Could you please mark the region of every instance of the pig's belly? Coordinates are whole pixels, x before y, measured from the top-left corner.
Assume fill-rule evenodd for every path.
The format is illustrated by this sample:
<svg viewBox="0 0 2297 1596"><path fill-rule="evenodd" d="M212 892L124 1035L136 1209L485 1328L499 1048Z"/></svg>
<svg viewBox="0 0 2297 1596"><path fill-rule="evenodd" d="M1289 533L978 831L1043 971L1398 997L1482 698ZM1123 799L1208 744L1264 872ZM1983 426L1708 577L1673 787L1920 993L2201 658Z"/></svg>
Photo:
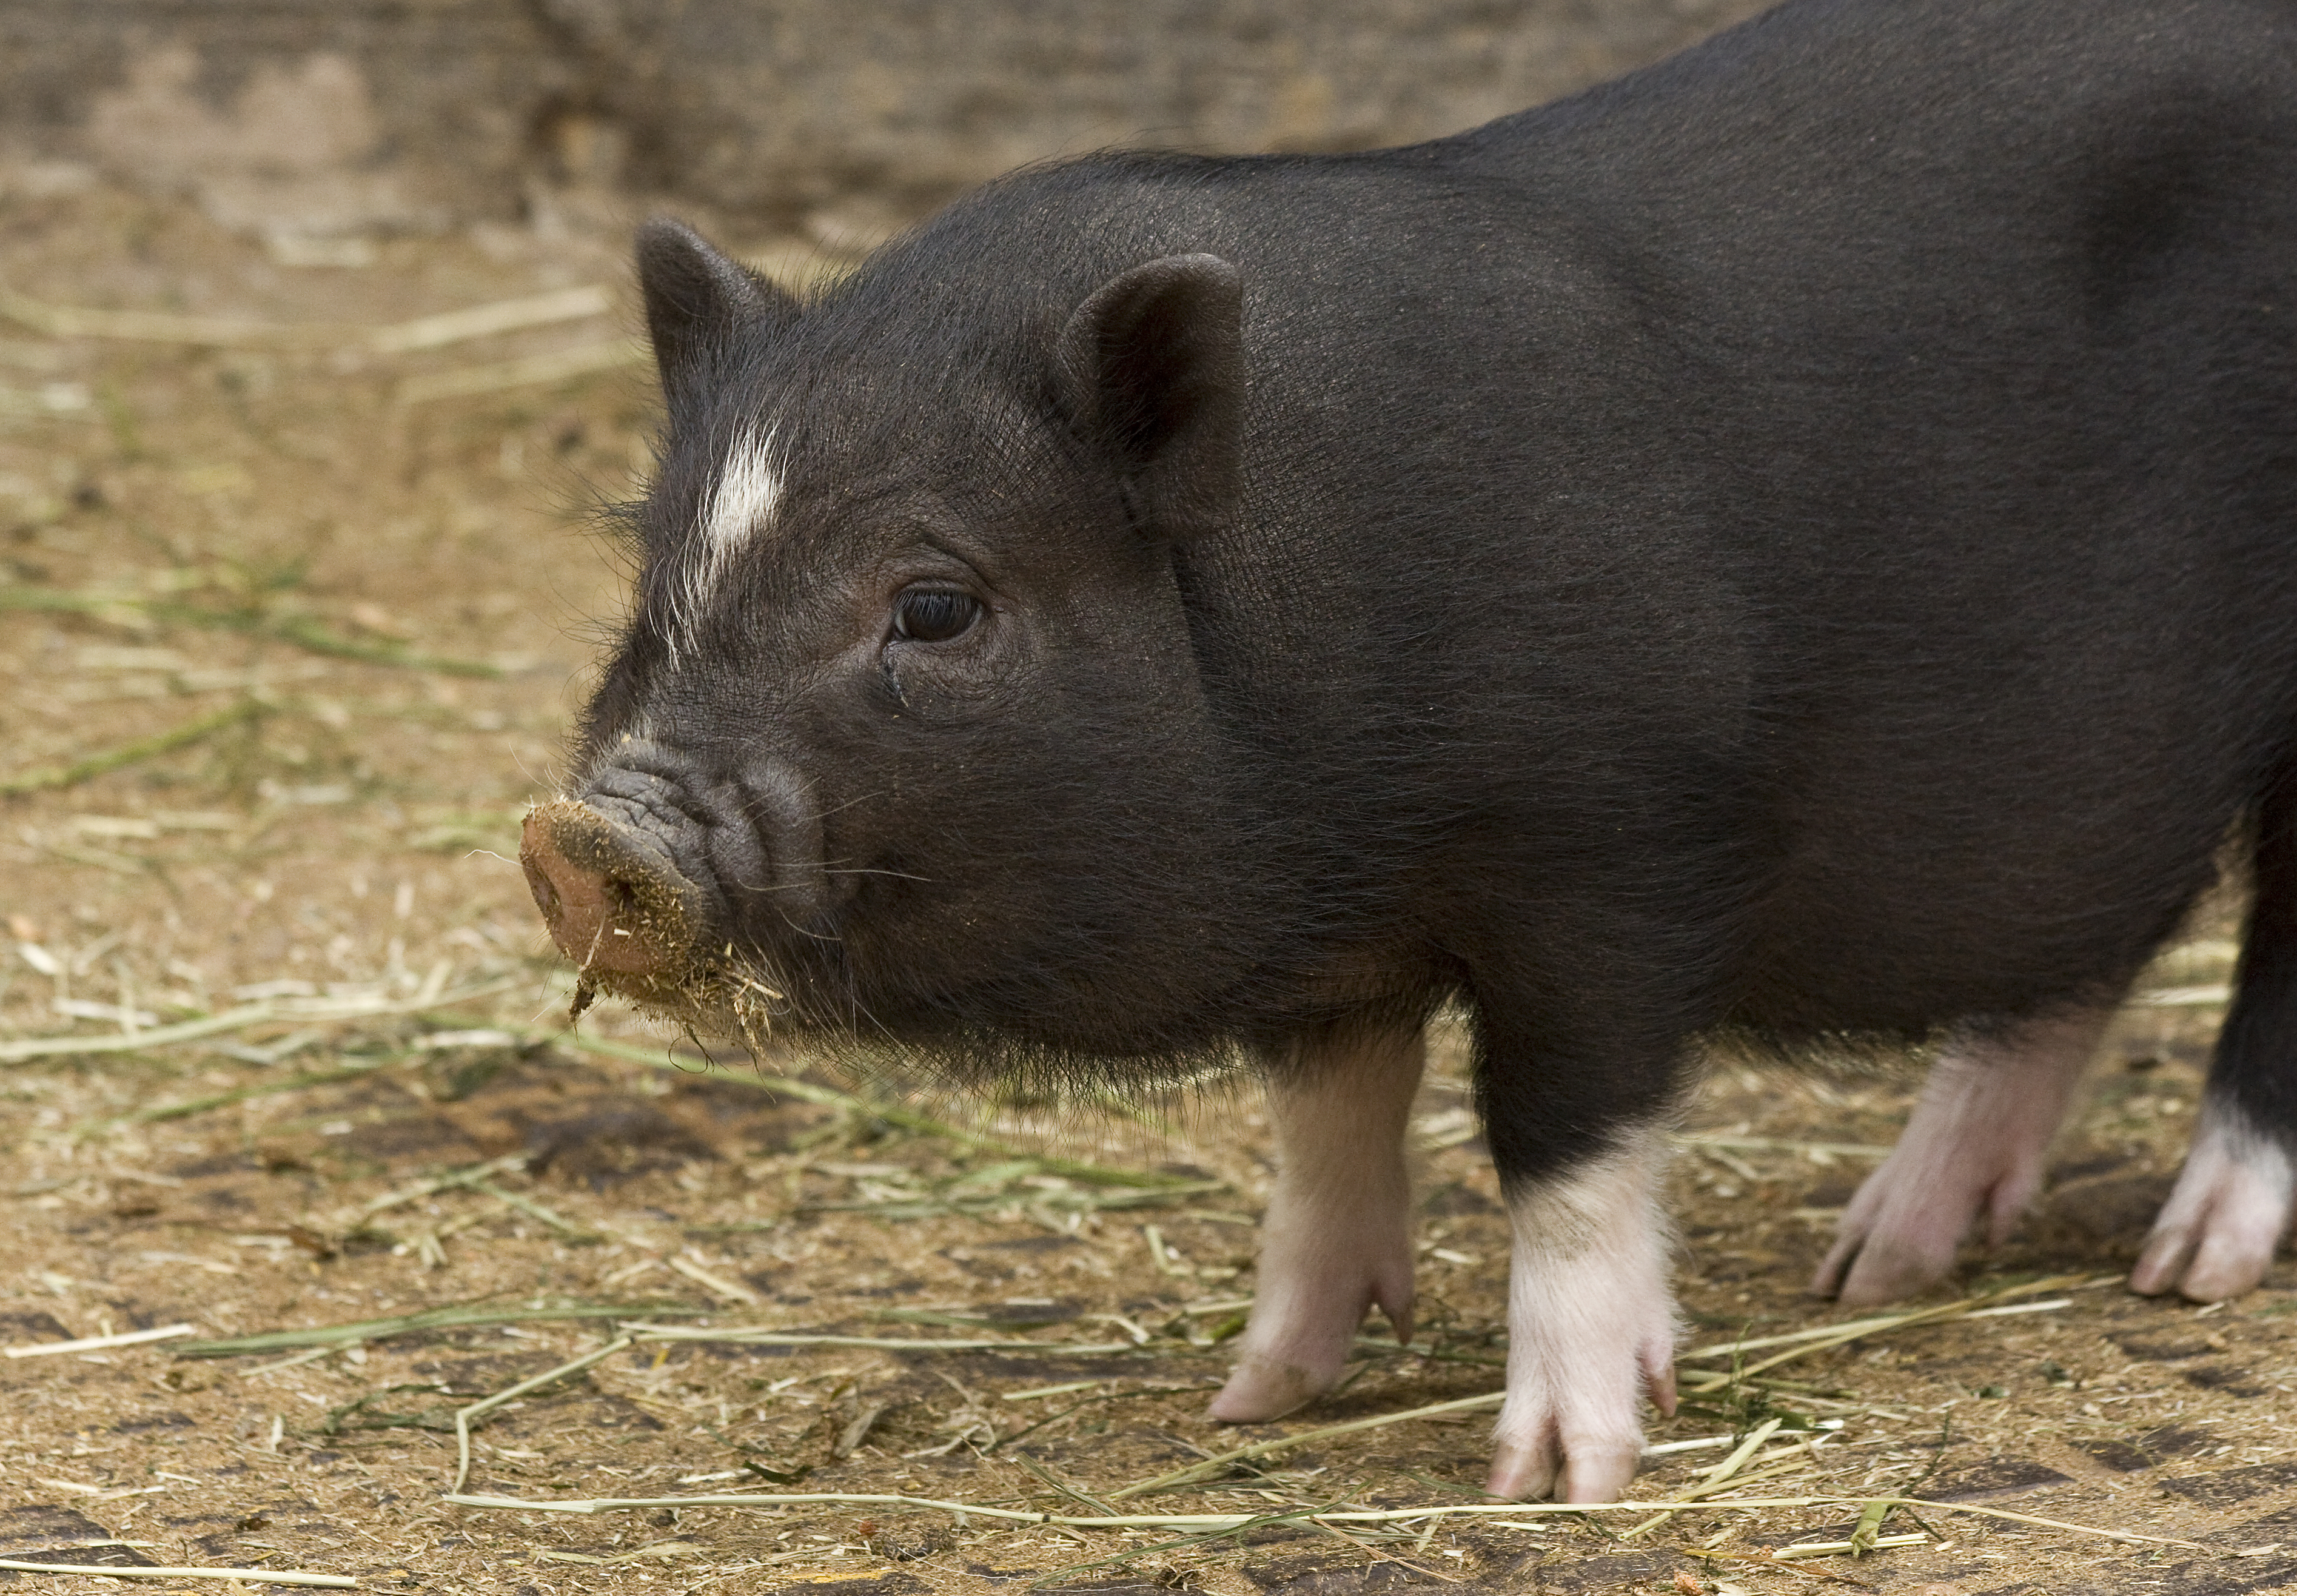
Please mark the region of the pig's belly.
<svg viewBox="0 0 2297 1596"><path fill-rule="evenodd" d="M2255 760L2239 745L2245 738L2115 737L2112 720L2072 712L2029 728L1976 732L1923 750L1886 745L1846 750L1839 766L1804 784L1782 827L1780 866L1755 922L1735 1018L1761 1029L1919 1032L1966 1016L2022 1015L2066 999L2112 997L2216 878L2216 861L2231 828L2254 800Z"/></svg>

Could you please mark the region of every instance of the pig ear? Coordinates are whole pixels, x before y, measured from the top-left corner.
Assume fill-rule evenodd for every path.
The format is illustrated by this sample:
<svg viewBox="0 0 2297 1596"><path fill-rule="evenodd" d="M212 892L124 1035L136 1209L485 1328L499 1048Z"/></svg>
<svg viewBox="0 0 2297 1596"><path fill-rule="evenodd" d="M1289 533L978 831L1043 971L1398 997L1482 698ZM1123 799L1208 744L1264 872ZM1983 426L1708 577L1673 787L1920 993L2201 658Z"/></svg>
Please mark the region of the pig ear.
<svg viewBox="0 0 2297 1596"><path fill-rule="evenodd" d="M1178 254L1148 261L1106 283L1074 310L1060 335L1057 350L1058 376L1071 421L1088 440L1112 451L1149 532L1181 542L1207 534L1227 522L1240 489L1240 439L1245 398L1240 273L1231 263L1211 254Z"/></svg>
<svg viewBox="0 0 2297 1596"><path fill-rule="evenodd" d="M659 218L644 224L637 236L636 255L648 329L666 393L675 407L709 350L746 325L783 322L796 314L798 306L788 294L718 251L683 223Z"/></svg>

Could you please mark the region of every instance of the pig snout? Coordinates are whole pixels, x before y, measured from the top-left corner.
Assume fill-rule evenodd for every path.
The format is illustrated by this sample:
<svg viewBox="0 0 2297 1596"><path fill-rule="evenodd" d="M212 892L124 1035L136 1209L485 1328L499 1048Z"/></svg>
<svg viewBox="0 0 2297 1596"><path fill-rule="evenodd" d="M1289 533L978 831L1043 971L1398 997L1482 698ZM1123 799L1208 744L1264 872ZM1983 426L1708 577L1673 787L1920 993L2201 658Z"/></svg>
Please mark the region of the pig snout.
<svg viewBox="0 0 2297 1596"><path fill-rule="evenodd" d="M530 887L555 943L585 975L635 977L643 982L671 982L693 966L706 921L699 887L681 872L656 837L578 801L561 800L536 808L524 822L520 857Z"/></svg>
<svg viewBox="0 0 2297 1596"><path fill-rule="evenodd" d="M539 806L526 819L520 858L535 900L557 948L586 974L607 985L647 991L686 985L740 947L754 956L775 929L798 925L819 910L819 844L794 779L777 767L745 768L728 775L698 769L687 758L650 744L632 742L589 776L578 794Z"/></svg>

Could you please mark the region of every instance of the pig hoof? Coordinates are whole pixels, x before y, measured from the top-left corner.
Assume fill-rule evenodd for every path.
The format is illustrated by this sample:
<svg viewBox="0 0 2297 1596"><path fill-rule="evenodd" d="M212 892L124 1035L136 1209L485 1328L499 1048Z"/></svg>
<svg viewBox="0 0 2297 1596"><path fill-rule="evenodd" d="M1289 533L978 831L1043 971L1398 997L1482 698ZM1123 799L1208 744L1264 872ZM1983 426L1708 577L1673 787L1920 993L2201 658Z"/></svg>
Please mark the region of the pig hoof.
<svg viewBox="0 0 2297 1596"><path fill-rule="evenodd" d="M1338 1292L1329 1290L1333 1276L1298 1278L1284 1267L1301 1261L1285 1256L1281 1246L1271 1248L1279 1255L1264 1260L1264 1274L1269 1280L1239 1347L1238 1363L1208 1410L1208 1417L1223 1422L1257 1422L1282 1417L1321 1395L1341 1378L1368 1305L1385 1307L1403 1339L1409 1334L1411 1299L1409 1254L1400 1246L1394 1249L1396 1267L1383 1269L1371 1282Z"/></svg>
<svg viewBox="0 0 2297 1596"><path fill-rule="evenodd" d="M1960 1236L1968 1230L1976 1205L1957 1203L1954 1217L1947 1217L1942 1206L1902 1213L1886 1212L1883 1221L1854 1222L1857 1204L1845 1215L1842 1233L1813 1279L1810 1288L1815 1295L1835 1298L1845 1307L1876 1305L1914 1295L1943 1277L1952 1266Z"/></svg>
<svg viewBox="0 0 2297 1596"><path fill-rule="evenodd" d="M1413 1294L1409 1176L1401 1151L1410 1106L1422 1073L1425 1049L1418 1032L1337 1032L1313 1034L1298 1041L1291 1068L1272 1081L1267 1102L1279 1153L1279 1172L1264 1220L1256 1290L1234 1370L1208 1411L1216 1421L1249 1422L1280 1418L1320 1395L1340 1378L1369 1307L1379 1306L1396 1327L1398 1341L1409 1339Z"/></svg>
<svg viewBox="0 0 2297 1596"><path fill-rule="evenodd" d="M1336 1384L1345 1368L1369 1298L1386 1307L1402 1341L1408 1338L1411 1312L1408 1255L1397 1248L1402 1271L1383 1271L1385 1280L1323 1302L1312 1293L1291 1296L1256 1307L1254 1322L1245 1334L1236 1367L1208 1410L1208 1416L1222 1422L1257 1422L1279 1418L1306 1404ZM1394 1283L1400 1271L1404 1284Z"/></svg>
<svg viewBox="0 0 2297 1596"><path fill-rule="evenodd" d="M1919 1122L1885 1164L1868 1179L1845 1212L1838 1240L1813 1278L1812 1291L1834 1297L1846 1307L1880 1305L1914 1295L1943 1279L1952 1269L1959 1245L1982 1214L1987 1215L1988 1240L1997 1246L2008 1239L2020 1216L2041 1185L2040 1148L2019 1148L2002 1169L1987 1169L1972 1160L1927 1158L1932 1148L1917 1136Z"/></svg>
<svg viewBox="0 0 2297 1596"><path fill-rule="evenodd" d="M1963 1035L1933 1065L1906 1129L1887 1159L1868 1177L1844 1212L1838 1240L1812 1279L1811 1290L1852 1307L1881 1304L1916 1293L1948 1273L1960 1243L1983 1214L1990 1244L2005 1244L2040 1185L2046 1148L2090 1056L2108 1011L2087 1008L2030 1020L2005 1035Z"/></svg>
<svg viewBox="0 0 2297 1596"><path fill-rule="evenodd" d="M1241 1359L1208 1409L1209 1417L1220 1422L1244 1423L1273 1420L1299 1409L1330 1387L1338 1376L1338 1368L1327 1372L1292 1363L1247 1353Z"/></svg>
<svg viewBox="0 0 2297 1596"><path fill-rule="evenodd" d="M1671 1312L1663 1311L1662 1328L1647 1338L1631 1365L1597 1368L1585 1345L1570 1359L1552 1363L1556 1374L1568 1378L1535 1379L1528 1391L1512 1390L1494 1429L1494 1458L1486 1489L1489 1494L1511 1500L1535 1500L1549 1496L1572 1504L1617 1501L1635 1474L1642 1449L1641 1403L1646 1397L1666 1416L1675 1411Z"/></svg>
<svg viewBox="0 0 2297 1596"><path fill-rule="evenodd" d="M2258 1285L2268 1268L2290 1218L2293 1186L2292 1160L2278 1142L2251 1129L2235 1110L2220 1110L2213 1102L2206 1107L2189 1156L2129 1278L2132 1290L2154 1296L2174 1288L2190 1300L2206 1303L2239 1296Z"/></svg>
<svg viewBox="0 0 2297 1596"><path fill-rule="evenodd" d="M1573 1503L1602 1503L1618 1501L1636 1470L1642 1446L1639 1427L1624 1436L1587 1435L1530 1443L1503 1441L1496 1448L1486 1486L1487 1494L1509 1500L1536 1500L1552 1494L1559 1501Z"/></svg>

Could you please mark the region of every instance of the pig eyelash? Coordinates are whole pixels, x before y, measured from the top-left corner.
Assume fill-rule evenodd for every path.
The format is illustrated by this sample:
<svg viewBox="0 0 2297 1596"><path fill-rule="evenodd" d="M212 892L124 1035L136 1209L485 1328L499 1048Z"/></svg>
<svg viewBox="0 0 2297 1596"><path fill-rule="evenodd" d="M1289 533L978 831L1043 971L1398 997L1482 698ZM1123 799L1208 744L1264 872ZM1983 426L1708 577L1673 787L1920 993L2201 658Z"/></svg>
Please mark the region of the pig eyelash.
<svg viewBox="0 0 2297 1596"><path fill-rule="evenodd" d="M893 639L928 643L952 641L974 629L984 613L984 606L975 596L958 588L921 586L907 588L895 599L892 620Z"/></svg>

